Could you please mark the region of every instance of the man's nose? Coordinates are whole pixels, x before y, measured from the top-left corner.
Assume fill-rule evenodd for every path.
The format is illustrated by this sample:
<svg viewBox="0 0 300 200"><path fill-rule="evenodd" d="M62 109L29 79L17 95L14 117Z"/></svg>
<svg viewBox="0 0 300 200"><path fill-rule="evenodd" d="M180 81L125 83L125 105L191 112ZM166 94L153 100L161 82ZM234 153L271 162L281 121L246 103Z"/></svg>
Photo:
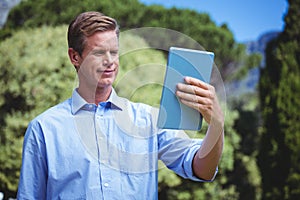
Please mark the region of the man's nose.
<svg viewBox="0 0 300 200"><path fill-rule="evenodd" d="M106 52L104 57L103 64L104 66L108 66L107 67L112 65L113 61L112 57L110 53L111 52Z"/></svg>

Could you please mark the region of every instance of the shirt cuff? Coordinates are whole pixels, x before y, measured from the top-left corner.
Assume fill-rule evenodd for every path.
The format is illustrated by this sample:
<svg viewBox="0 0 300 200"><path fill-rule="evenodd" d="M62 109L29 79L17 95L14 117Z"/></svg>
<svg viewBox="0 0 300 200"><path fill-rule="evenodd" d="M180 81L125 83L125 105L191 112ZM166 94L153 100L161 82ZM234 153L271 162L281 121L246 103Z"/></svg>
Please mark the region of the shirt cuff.
<svg viewBox="0 0 300 200"><path fill-rule="evenodd" d="M192 179L190 180L201 182L211 182L215 179L216 175L218 172L218 166L215 170L215 172L213 178L209 180L206 180L198 178L194 173L192 167L193 159L199 148L200 148L201 144L202 141L200 139L199 143L200 143L199 145L195 145L191 147L189 152L185 159L184 165L184 169L186 177L184 178Z"/></svg>

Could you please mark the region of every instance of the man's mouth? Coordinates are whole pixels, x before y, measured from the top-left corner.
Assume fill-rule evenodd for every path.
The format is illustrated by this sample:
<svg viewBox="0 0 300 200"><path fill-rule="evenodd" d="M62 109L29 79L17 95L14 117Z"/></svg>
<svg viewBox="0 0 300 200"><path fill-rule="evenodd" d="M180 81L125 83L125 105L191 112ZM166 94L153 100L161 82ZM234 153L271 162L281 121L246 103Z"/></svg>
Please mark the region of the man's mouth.
<svg viewBox="0 0 300 200"><path fill-rule="evenodd" d="M98 69L97 72L100 73L111 73L115 71L115 69L108 69L104 70Z"/></svg>

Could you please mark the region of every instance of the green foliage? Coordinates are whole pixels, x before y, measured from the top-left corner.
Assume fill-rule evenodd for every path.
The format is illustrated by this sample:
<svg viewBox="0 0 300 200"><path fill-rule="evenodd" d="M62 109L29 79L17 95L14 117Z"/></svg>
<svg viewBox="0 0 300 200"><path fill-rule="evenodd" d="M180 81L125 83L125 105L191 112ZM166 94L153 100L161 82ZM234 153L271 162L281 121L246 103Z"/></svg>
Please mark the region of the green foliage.
<svg viewBox="0 0 300 200"><path fill-rule="evenodd" d="M167 9L161 6L150 6L145 9L143 17L141 19L141 26L158 27L166 28L177 31L190 37L180 41L176 40L168 35L166 37L160 36L164 39L158 40L151 40L153 33L144 33L144 37L148 39L150 46L170 46L175 43L180 46L188 48L205 49L209 51L213 51L216 55L215 62L219 69L225 81L241 69L245 69L247 70L257 65L260 62L254 62L257 60L257 56L248 56L245 52L245 46L241 44L237 44L234 40L232 32L228 29L226 25L222 25L221 27L216 26L214 22L210 19L209 15L191 10L183 10L175 8ZM239 73L239 77L246 75L244 74ZM190 42L191 37L195 41L191 43Z"/></svg>
<svg viewBox="0 0 300 200"><path fill-rule="evenodd" d="M296 0L294 1L289 1L289 10L285 19L286 25L285 29L278 39L273 41L269 44L266 52L267 58L267 66L262 70L262 74L260 82L260 99L262 107L262 114L264 122L262 141L259 158L259 162L261 170L263 185L263 199L299 199L300 195L300 165L299 167L300 158L299 154L300 150L300 126L299 122L300 98L300 62L299 58L300 52L300 39L299 35L300 25L299 19L300 1Z"/></svg>
<svg viewBox="0 0 300 200"><path fill-rule="evenodd" d="M165 58L161 52L146 48L149 46L143 41L135 36L129 35L125 32L120 38L122 44L120 61L122 70L118 76L115 86L118 93L134 101L147 103L151 105L158 106L159 103L165 69ZM219 168L219 173L215 182L207 184L201 184L186 180L184 180L176 175L165 167L160 170L158 179L159 183L159 193L161 199L202 199L206 198L213 199L224 199L226 195L230 199L237 199L238 193L234 184L229 182L232 180L227 175L233 173L235 162L235 149L239 149L240 138L233 128L235 120L239 117L237 111L226 110L225 137L224 151ZM191 131L187 133L192 137L198 137L203 138L208 125L204 124L202 131L198 133ZM251 167L256 166L256 163L251 163ZM258 174L250 174L254 176ZM130 42L135 40L135 43ZM254 161L252 160L247 163Z"/></svg>
<svg viewBox="0 0 300 200"><path fill-rule="evenodd" d="M35 116L51 106L69 97L73 89L76 85L75 70L68 60L67 55L67 47L65 38L66 26L61 26L54 28L46 27L18 32L12 37L4 41L0 46L0 52L2 59L0 64L1 68L1 122L1 153L0 161L1 173L1 191L12 194L16 191L21 161L21 152L23 136L28 122ZM134 44L138 46L147 46L144 41L130 35L123 35L120 40L121 46L125 46L121 50L121 68L116 87L117 91L129 91L129 98L135 101L140 101L154 105L158 105L160 96L162 80L165 68L163 67L166 62L164 55L158 51L144 48L140 50L130 51L135 47L126 44ZM209 184L200 185L197 183L189 182L186 186L187 181L180 178L168 170L164 169L159 172L159 190L167 193L170 199L174 195L181 199L195 199L200 193L203 196L215 196L216 199L223 195L230 193L234 194L234 186L228 186L227 189L221 186L227 183L226 173L233 170L234 162L234 149L238 146L239 139L232 127L233 121L237 116L234 112L228 111L226 123L226 141L223 158L220 167L219 179L212 184L215 189L209 189ZM143 85L146 77L150 77L149 85ZM222 191L219 195L214 194L216 189ZM136 88L130 94L130 88ZM146 64L155 63L154 67ZM135 87L140 85L144 87ZM164 188L168 188L167 192Z"/></svg>
<svg viewBox="0 0 300 200"><path fill-rule="evenodd" d="M175 8L167 9L160 6L144 6L136 0L101 1L49 0L25 0L11 12L6 27L0 31L0 82L1 86L0 93L0 191L4 191L7 196L14 196L16 191L21 161L21 152L23 136L28 123L31 119L46 109L69 97L77 82L75 69L70 63L67 56L66 31L66 25L80 12L90 10L100 11L117 19L123 31L120 36L120 72L114 85L119 95L126 97L133 101L143 102L155 106L159 104L166 62L166 53L153 49L161 47L168 47L175 42L183 47L194 48L204 48L215 53L216 57L215 61L225 81L238 77L230 75L238 72L239 78L251 67L256 65L259 59L257 55L251 56L246 55L244 45L236 43L232 34L225 24L219 27L215 25L207 14L201 14L191 10L183 10ZM232 109L226 111L224 153L219 168L219 173L213 183L197 183L182 179L163 166L159 173L159 194L161 199L237 199L245 197L246 187L253 193L260 194L259 188L260 184L259 174L255 161L255 150L256 140L251 141L251 125L242 120L249 120L246 116L255 117L257 103L253 103L255 108ZM142 32L142 38L125 31L133 28L146 26L163 27L186 36L179 39L162 34L160 38L153 40L155 33L150 31ZM201 132L189 133L192 137L205 137L206 124ZM295 173L290 176L290 180L297 183L299 177Z"/></svg>
<svg viewBox="0 0 300 200"><path fill-rule="evenodd" d="M259 169L256 163L260 139L259 126L260 128L260 120L259 107L257 95L251 94L246 94L236 99L232 100L230 103L233 109L236 109L239 114L234 123L234 130L236 130L241 138L239 147L235 149L235 160L234 167L235 171L230 178L230 182L234 183L239 194L239 199L261 199L261 178Z"/></svg>
<svg viewBox="0 0 300 200"><path fill-rule="evenodd" d="M133 101L138 102L143 102L148 104L154 106L158 107L160 101L160 97L161 93L165 70L166 60L162 52L150 48L148 44L141 38L137 36L125 31L120 33L120 58L121 68L114 86L119 95L127 98Z"/></svg>
<svg viewBox="0 0 300 200"><path fill-rule="evenodd" d="M0 148L2 153L0 157L0 191L11 192L17 190L17 185L21 160L21 147L24 133L30 120L48 108L70 97L73 89L77 86L77 82L75 70L68 59L67 52L66 34L67 26L61 26L54 28L44 26L40 28L24 30L18 32L11 37L0 44L0 53L1 57L0 68L0 82L2 86L0 90L0 101L1 125L0 140L1 144ZM149 49L131 52L130 51L133 47L127 44L134 44L141 47L147 45L144 41L132 36L126 34L120 38L121 46L125 46L121 50L121 65L119 77L121 81L116 90L131 93L132 89L139 89L137 94L133 93L135 101L146 100L151 103L154 98L146 98L154 96L157 104L160 93L152 89L144 91L144 88L134 88L144 83L138 83L146 77L150 77L148 67L138 67L150 63L165 63L165 58L160 52ZM155 78L153 83L159 85L162 81L164 69L160 64L159 68L155 67L155 71L150 71ZM127 72L134 72L129 76L125 76Z"/></svg>
<svg viewBox="0 0 300 200"><path fill-rule="evenodd" d="M241 62L243 59L243 67L238 67L238 68L235 73L231 74L227 70L228 75L228 79L236 81L241 80L246 77L246 76L250 69L252 69L255 67L261 66L260 65L260 64L262 57L259 53L254 53L246 57L244 55L241 59Z"/></svg>
<svg viewBox="0 0 300 200"><path fill-rule="evenodd" d="M13 30L21 28L35 27L39 27L45 25L51 26L55 26L63 24L69 24L72 19L81 12L94 10L102 12L108 15L114 16L118 21L122 27L132 27L136 26L139 21L139 16L143 15L143 5L136 0L120 0L116 1L104 0L100 1L86 0L81 2L76 0L23 0L20 4L13 9L10 14L6 26L3 28Z"/></svg>
<svg viewBox="0 0 300 200"><path fill-rule="evenodd" d="M239 114L235 111L226 110L225 133L225 141L223 155L219 167L219 172L216 177L215 181L211 183L199 183L184 179L179 178L178 176L174 176L173 172L169 170L164 168L159 171L159 199L191 199L195 200L210 199L214 200L223 199L238 199L239 195L235 185L230 182L230 174L235 172L234 166L235 160L235 151L239 146L240 137L238 136L236 132L233 128L233 124L238 115ZM188 132L195 137L203 138L205 133L207 129L207 125L205 123L204 126L199 133L194 133Z"/></svg>
<svg viewBox="0 0 300 200"><path fill-rule="evenodd" d="M29 121L35 116L44 110L68 97L71 93L74 86L75 71L70 65L66 54L67 50L65 35L66 26L54 28L44 27L32 30L20 31L10 38L0 44L0 55L1 59L0 64L0 83L2 87L0 89L0 119L1 123L0 140L0 147L1 151L0 160L0 190L7 194L16 191L21 161L21 156L23 136Z"/></svg>
<svg viewBox="0 0 300 200"><path fill-rule="evenodd" d="M28 0L22 1L20 5L14 8L9 16L7 24L4 29L0 31L0 39L10 36L10 32L15 29L27 27L38 27L44 25L49 25L54 26L62 24L67 24L79 13L85 11L94 10L99 11L116 18L123 30L139 27L161 27L177 31L190 37L199 44L189 43L185 40L181 41L176 40L176 44L184 47L201 49L199 43L206 50L215 52L215 62L219 68L225 81L232 79L232 75L236 73L239 78L243 78L251 67L257 66L257 56L250 56L245 53L245 46L242 44L236 44L232 33L224 23L220 28L211 20L208 14L204 13L199 13L193 10L172 8L168 9L161 6L146 6L140 3L136 0L121 0L115 1L105 0L99 1L87 0L82 2L74 0ZM149 31L148 36L144 32L144 37L151 47L168 47L174 42L174 38L168 36L164 37L160 40L150 40L153 35Z"/></svg>

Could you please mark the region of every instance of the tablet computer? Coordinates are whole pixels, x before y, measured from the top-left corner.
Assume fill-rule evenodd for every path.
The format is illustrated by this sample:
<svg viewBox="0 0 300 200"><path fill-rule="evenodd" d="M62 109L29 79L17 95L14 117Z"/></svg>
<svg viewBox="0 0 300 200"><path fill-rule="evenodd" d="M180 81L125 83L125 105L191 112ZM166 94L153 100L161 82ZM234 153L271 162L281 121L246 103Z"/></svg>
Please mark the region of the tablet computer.
<svg viewBox="0 0 300 200"><path fill-rule="evenodd" d="M202 117L200 113L196 110L185 105L181 103L175 94L176 90L176 85L180 82L184 82L184 77L188 76L196 78L201 80L209 84L213 65L214 61L214 53L212 52L197 50L188 49L175 47L171 47L169 50L168 60L166 70L163 88L161 98L157 125L160 128L170 129L191 130L200 130L202 126Z"/></svg>

